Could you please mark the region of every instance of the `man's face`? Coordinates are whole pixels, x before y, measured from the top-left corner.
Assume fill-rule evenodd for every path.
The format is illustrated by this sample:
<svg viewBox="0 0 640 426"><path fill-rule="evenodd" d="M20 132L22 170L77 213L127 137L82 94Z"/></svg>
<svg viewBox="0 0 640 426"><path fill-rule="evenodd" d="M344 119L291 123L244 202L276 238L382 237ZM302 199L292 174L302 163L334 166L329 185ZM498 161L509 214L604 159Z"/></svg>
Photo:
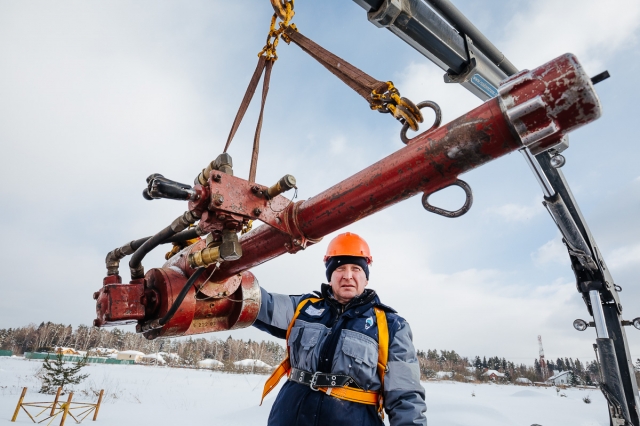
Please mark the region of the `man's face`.
<svg viewBox="0 0 640 426"><path fill-rule="evenodd" d="M333 294L337 301L342 304L346 304L358 295L362 294L368 282L364 271L360 266L353 264L344 264L335 269L331 277L330 285L333 291Z"/></svg>

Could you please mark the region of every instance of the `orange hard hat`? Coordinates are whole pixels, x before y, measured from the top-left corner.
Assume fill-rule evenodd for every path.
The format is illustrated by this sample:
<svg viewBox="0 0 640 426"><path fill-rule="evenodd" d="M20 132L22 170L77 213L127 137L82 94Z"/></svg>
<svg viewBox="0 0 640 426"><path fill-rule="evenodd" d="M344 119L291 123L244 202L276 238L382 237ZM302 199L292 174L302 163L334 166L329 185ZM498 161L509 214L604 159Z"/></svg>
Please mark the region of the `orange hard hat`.
<svg viewBox="0 0 640 426"><path fill-rule="evenodd" d="M368 264L372 263L372 258L369 247L365 240L356 234L348 232L336 236L329 244L324 259L325 264L329 258L336 256L349 256L364 257Z"/></svg>

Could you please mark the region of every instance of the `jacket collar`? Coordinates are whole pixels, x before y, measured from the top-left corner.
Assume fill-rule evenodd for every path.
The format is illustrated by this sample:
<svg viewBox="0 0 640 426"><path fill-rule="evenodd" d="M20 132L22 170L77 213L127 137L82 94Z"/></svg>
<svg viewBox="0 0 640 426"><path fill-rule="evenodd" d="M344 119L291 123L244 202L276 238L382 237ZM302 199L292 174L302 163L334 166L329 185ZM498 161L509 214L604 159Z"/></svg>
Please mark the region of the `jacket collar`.
<svg viewBox="0 0 640 426"><path fill-rule="evenodd" d="M374 304L380 304L380 302L375 291L371 289L365 289L361 295L355 297L345 305L342 304L337 301L329 284L322 284L321 289L321 295L329 304L339 312L342 313L346 312L354 308L359 307L374 302Z"/></svg>
<svg viewBox="0 0 640 426"><path fill-rule="evenodd" d="M374 289L365 289L363 293L350 301L346 306L339 303L334 296L330 285L322 283L321 287L321 291L314 291L317 295L325 299L330 306L334 308L337 312L342 313L356 307L365 305L372 302L372 305L377 306L390 313L397 313L397 311L381 302Z"/></svg>

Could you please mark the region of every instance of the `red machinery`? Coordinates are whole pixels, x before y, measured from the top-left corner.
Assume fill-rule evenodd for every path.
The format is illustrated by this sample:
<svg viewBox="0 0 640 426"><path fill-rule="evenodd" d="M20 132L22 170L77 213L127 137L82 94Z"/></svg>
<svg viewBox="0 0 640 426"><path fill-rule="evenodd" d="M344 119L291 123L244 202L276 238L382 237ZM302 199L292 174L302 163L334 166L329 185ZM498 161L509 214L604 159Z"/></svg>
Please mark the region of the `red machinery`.
<svg viewBox="0 0 640 426"><path fill-rule="evenodd" d="M287 252L294 253L318 241L324 236L387 207L422 192L425 208L434 208L428 204L428 195L451 185L460 185L467 193L470 206L470 189L458 177L463 173L513 151L526 147L535 154L551 149L569 132L598 118L601 112L599 101L589 78L573 55L566 54L532 71L523 71L502 82L497 96L452 122L411 139L405 147L310 199L294 203L279 194L295 186L295 179L288 175L270 188L233 176L231 157L223 153L199 175L194 187L171 181L159 175L149 176L146 198L168 198L189 200L189 210L169 227L150 238L134 241L109 253L107 260L108 274L101 289L95 293L97 317L93 325L104 326L135 322L147 338L196 334L245 327L253 324L260 307L260 293L257 281L249 269ZM145 275L140 262L145 254L160 243L192 239L198 235L207 236L171 257L162 268L149 270ZM131 254L131 283L123 284L118 273L119 259ZM260 220L265 224L237 237L251 220ZM186 229L197 222L196 228Z"/></svg>

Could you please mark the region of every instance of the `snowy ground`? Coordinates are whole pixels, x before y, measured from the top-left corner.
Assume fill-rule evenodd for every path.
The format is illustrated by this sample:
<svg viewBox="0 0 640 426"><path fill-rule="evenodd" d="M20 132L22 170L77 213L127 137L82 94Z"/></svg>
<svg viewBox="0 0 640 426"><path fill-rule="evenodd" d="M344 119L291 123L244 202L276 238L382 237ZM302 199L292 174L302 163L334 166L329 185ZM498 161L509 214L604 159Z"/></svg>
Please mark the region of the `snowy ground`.
<svg viewBox="0 0 640 426"><path fill-rule="evenodd" d="M96 400L81 396L92 389L105 389L107 397L100 411L97 423L105 426L199 424L242 426L264 425L277 391L271 392L263 406L259 406L260 396L266 376L228 374L217 372L132 365L108 365L92 364L84 370L91 375L83 384L77 387L78 400ZM483 384L479 385L445 382L425 382L428 409L427 416L429 426L528 426L535 424L546 426L562 425L591 426L609 426L605 398L596 390L564 390L565 397L557 396L555 389ZM18 358L0 358L0 425L9 424L23 386L30 387L25 402L54 400L52 396L38 394L39 384L34 375L41 365L41 361L30 361ZM33 424L23 411L15 424ZM590 395L592 404L585 404L581 398ZM92 424L88 418L85 423Z"/></svg>

